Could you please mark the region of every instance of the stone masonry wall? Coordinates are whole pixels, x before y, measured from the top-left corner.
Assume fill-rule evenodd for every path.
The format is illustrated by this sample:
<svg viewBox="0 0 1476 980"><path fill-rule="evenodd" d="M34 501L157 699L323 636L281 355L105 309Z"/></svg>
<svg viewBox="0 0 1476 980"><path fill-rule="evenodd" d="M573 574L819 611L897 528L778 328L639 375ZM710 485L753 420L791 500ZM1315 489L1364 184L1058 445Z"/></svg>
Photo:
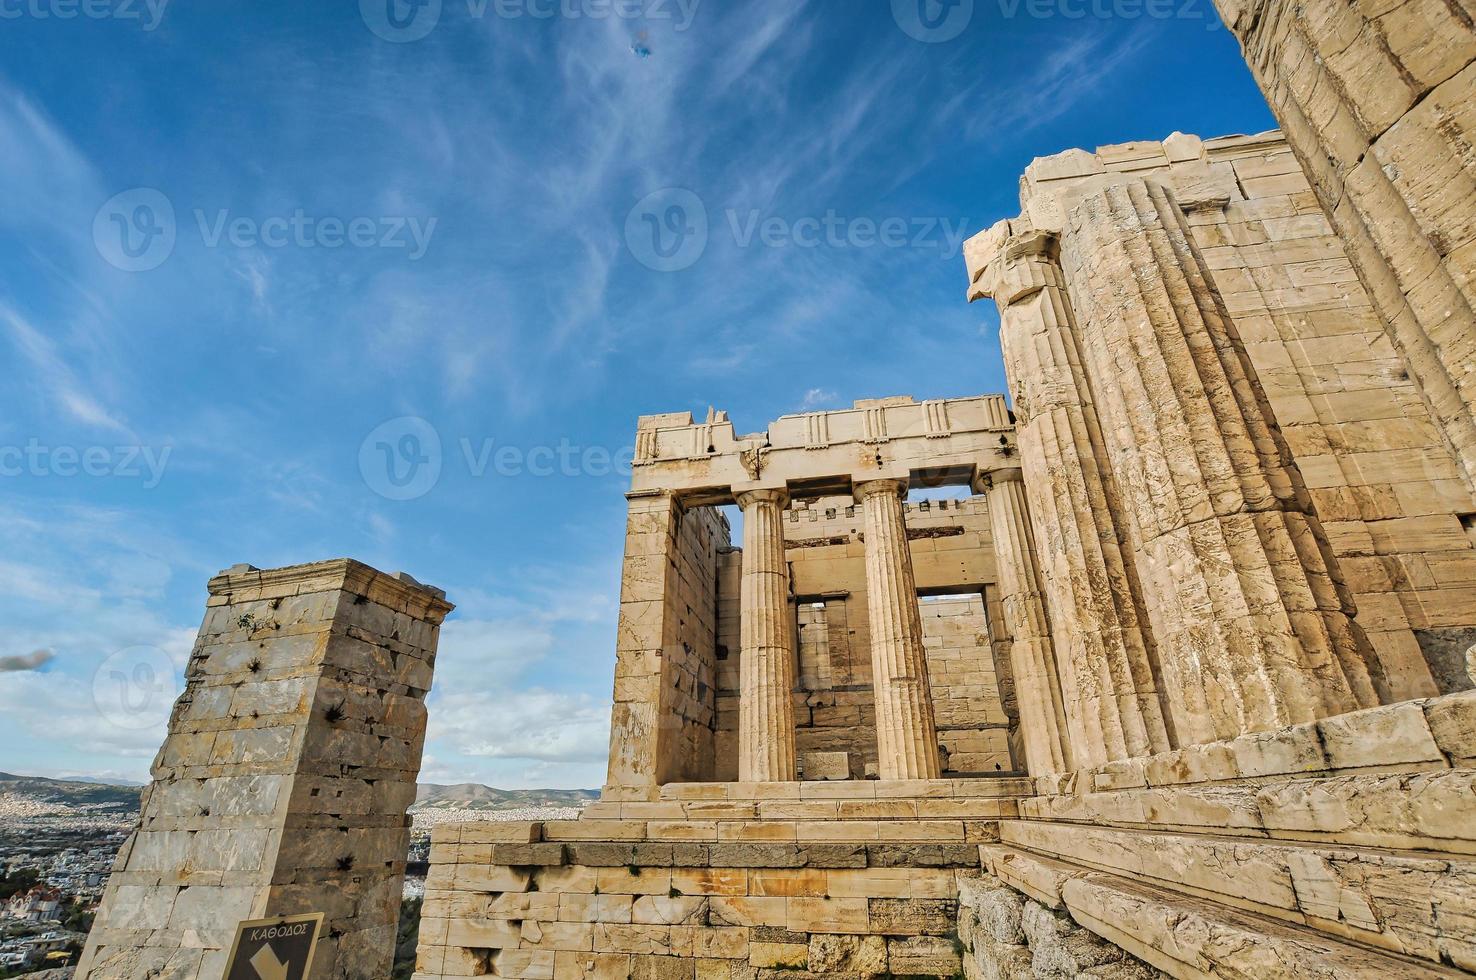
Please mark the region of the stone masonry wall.
<svg viewBox="0 0 1476 980"><path fill-rule="evenodd" d="M1005 714L993 657L983 595L923 599L920 606L930 683L939 738L947 753L944 773L990 773L1012 770L1009 740L1010 721Z"/></svg>
<svg viewBox="0 0 1476 980"><path fill-rule="evenodd" d="M963 974L966 980L1022 980L1088 977L1097 980L1159 980L1168 976L1080 926L1066 912L1049 909L988 874L975 878L959 878L959 937L962 947Z"/></svg>
<svg viewBox="0 0 1476 980"><path fill-rule="evenodd" d="M265 571L239 565L211 580L209 606L187 669L185 691L174 707L167 738L152 766L153 783L143 793L139 825L118 856L76 976L88 980L133 980L154 975L183 980L218 980L240 921L321 911L326 916L311 979L389 976L409 837L408 806L414 801L439 624L451 607L440 593L403 576L389 577L350 560Z"/></svg>
<svg viewBox="0 0 1476 980"><path fill-rule="evenodd" d="M729 547L729 526L720 511L710 507L693 508L683 515L676 538L675 565L676 594L670 598L677 622L675 642L664 648L665 679L662 685L662 716L671 729L662 741L660 769L667 779L705 779L713 770L715 717L718 549Z"/></svg>
<svg viewBox="0 0 1476 980"><path fill-rule="evenodd" d="M1327 0L1216 0L1222 17L1232 31L1318 198L1382 316L1387 333L1425 402L1420 417L1433 421L1463 467L1468 486L1476 491L1476 326L1476 163L1471 150L1476 137L1476 29L1469 4L1422 0L1391 5Z"/></svg>

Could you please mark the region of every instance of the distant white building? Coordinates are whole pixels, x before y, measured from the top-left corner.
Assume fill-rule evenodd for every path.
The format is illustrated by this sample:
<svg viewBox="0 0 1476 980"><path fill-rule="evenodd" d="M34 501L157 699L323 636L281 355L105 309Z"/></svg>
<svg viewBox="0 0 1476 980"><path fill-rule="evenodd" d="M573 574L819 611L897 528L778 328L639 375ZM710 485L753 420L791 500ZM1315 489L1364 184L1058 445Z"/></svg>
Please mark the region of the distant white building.
<svg viewBox="0 0 1476 980"><path fill-rule="evenodd" d="M17 893L4 904L3 913L5 917L25 921L35 922L58 921L61 916L61 893L58 889L42 886L37 886L25 892Z"/></svg>

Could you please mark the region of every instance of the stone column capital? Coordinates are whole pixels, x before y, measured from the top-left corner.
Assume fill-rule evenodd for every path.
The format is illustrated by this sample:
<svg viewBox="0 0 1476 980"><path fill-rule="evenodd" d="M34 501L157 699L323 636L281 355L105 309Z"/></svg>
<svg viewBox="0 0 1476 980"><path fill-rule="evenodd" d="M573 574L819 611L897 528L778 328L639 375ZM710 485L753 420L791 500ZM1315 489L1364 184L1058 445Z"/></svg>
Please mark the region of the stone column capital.
<svg viewBox="0 0 1476 980"><path fill-rule="evenodd" d="M1053 231L1034 227L1025 219L1003 222L968 242L971 282L968 299L994 298L1001 310L1049 285L1060 285L1058 235Z"/></svg>
<svg viewBox="0 0 1476 980"><path fill-rule="evenodd" d="M972 489L977 493L985 492L995 486L1006 483L1023 483L1023 471L1021 467L1013 467L985 470L980 471L974 480Z"/></svg>
<svg viewBox="0 0 1476 980"><path fill-rule="evenodd" d="M765 503L775 503L782 508L789 502L789 495L787 487L760 487L740 490L734 487L734 498L736 503L743 511L756 504Z"/></svg>
<svg viewBox="0 0 1476 980"><path fill-rule="evenodd" d="M853 498L859 503L875 495L888 493L898 496L905 494L908 488L908 480L896 477L885 477L866 480L853 483Z"/></svg>

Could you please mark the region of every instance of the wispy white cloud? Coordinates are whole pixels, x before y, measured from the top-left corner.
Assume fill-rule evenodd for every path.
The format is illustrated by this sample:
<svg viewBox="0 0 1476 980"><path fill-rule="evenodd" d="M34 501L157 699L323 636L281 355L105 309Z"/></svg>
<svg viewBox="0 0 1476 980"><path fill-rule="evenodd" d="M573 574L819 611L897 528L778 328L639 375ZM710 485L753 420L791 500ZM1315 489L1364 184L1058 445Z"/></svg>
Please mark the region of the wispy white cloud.
<svg viewBox="0 0 1476 980"><path fill-rule="evenodd" d="M0 302L0 320L6 324L12 345L30 365L32 377L65 413L75 420L89 426L131 436L130 428L94 398L79 381L73 369L59 353L54 343L43 335L14 309Z"/></svg>

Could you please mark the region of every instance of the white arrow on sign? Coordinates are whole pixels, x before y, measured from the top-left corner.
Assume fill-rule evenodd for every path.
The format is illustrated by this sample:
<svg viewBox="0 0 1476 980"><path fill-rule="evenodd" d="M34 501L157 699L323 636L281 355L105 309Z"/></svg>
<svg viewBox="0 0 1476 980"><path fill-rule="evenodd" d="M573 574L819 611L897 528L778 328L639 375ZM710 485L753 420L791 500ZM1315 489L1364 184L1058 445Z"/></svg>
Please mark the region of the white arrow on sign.
<svg viewBox="0 0 1476 980"><path fill-rule="evenodd" d="M269 943L264 945L249 961L261 980L287 980L288 972L288 966L277 959L274 951Z"/></svg>

